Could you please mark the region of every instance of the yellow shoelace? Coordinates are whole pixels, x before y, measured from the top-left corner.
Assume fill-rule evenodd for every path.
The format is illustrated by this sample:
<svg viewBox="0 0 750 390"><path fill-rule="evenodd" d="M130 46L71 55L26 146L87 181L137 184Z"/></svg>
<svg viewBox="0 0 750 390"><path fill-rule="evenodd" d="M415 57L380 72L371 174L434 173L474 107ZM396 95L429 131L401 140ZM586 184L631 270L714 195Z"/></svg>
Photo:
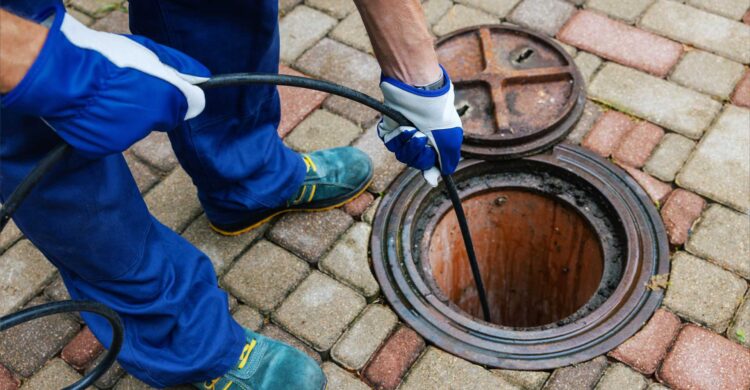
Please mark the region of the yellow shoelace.
<svg viewBox="0 0 750 390"><path fill-rule="evenodd" d="M311 202L314 196L316 189L317 185L313 185L309 187L307 185L303 185L300 193L296 199L291 204L297 204L301 202L305 197L308 188L311 188L309 195L307 195L307 202ZM312 171L317 173L317 168L315 164L312 160L308 155L302 155L303 160L306 166L306 173Z"/></svg>
<svg viewBox="0 0 750 390"><path fill-rule="evenodd" d="M254 338L250 343L245 345L242 352L240 357L240 361L237 367L239 369L244 368L247 362L252 351L257 343ZM215 386L221 378L220 377L208 382L204 382L205 390L216 390ZM229 390L234 381L228 381L225 385L221 390Z"/></svg>

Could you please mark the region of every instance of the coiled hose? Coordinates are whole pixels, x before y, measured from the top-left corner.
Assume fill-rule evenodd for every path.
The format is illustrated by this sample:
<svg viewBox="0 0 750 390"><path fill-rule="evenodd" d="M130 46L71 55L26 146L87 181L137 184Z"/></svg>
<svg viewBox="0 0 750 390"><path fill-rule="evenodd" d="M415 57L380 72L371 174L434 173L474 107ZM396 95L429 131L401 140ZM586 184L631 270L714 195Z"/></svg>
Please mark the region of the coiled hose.
<svg viewBox="0 0 750 390"><path fill-rule="evenodd" d="M89 301L59 301L33 307L0 318L0 332L29 321L54 314L85 311L100 315L108 321L112 328L112 342L105 356L97 366L80 380L65 388L65 390L80 390L90 386L110 368L121 348L124 331L122 323L117 313L100 303ZM271 84L298 87L321 91L344 97L365 105L389 117L402 126L414 126L407 118L392 108L365 94L340 85L325 81L289 75L254 73L239 73L233 74L218 75L198 85L204 89L252 84ZM48 153L32 170L11 194L0 209L0 233L13 214L43 176L70 152L70 145L61 144ZM490 320L489 308L468 225L456 186L450 175L441 175L455 211L466 248L472 273L476 286L485 322Z"/></svg>

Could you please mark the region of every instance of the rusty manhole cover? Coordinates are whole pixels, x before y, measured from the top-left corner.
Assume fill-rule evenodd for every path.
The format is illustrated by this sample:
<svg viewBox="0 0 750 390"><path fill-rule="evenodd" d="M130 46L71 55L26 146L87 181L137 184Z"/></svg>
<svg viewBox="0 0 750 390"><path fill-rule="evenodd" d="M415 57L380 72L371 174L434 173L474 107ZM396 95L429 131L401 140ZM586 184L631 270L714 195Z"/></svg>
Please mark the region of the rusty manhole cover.
<svg viewBox="0 0 750 390"><path fill-rule="evenodd" d="M486 25L457 31L439 40L437 46L439 60L451 76L455 85L457 110L461 113L465 132L463 155L484 159L498 159L518 157L537 153L561 141L572 129L582 112L585 101L584 84L571 56L551 39L517 27L502 25Z"/></svg>

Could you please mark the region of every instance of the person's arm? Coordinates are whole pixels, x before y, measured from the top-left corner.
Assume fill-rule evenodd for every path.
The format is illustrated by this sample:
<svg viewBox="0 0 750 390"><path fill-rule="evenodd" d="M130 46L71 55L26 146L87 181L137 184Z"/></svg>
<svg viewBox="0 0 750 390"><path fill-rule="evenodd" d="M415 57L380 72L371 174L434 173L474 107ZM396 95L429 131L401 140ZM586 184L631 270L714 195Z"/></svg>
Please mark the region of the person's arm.
<svg viewBox="0 0 750 390"><path fill-rule="evenodd" d="M17 85L22 79L36 59L46 39L48 29L40 25L27 20L0 9L0 93L7 93Z"/></svg>

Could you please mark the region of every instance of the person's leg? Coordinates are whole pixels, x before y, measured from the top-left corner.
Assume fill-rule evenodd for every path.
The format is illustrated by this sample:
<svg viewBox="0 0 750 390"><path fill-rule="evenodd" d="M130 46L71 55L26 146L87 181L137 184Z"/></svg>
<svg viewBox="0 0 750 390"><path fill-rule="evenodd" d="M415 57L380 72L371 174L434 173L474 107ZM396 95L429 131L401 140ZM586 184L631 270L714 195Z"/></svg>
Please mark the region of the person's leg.
<svg viewBox="0 0 750 390"><path fill-rule="evenodd" d="M214 378L223 374L235 365L245 342L244 330L230 317L226 293L218 288L215 274L209 259L192 245L154 219L149 213L122 156L114 155L98 160L88 160L73 153L46 175L13 216L15 223L59 270L73 299L98 301L110 307L121 315L125 329L125 342L117 359L129 373L153 386L159 387ZM0 126L0 198L5 199L38 161L61 141L40 119L2 111ZM106 321L93 315L82 315L99 340L107 347L111 340L111 331ZM222 337L207 337L208 333Z"/></svg>

